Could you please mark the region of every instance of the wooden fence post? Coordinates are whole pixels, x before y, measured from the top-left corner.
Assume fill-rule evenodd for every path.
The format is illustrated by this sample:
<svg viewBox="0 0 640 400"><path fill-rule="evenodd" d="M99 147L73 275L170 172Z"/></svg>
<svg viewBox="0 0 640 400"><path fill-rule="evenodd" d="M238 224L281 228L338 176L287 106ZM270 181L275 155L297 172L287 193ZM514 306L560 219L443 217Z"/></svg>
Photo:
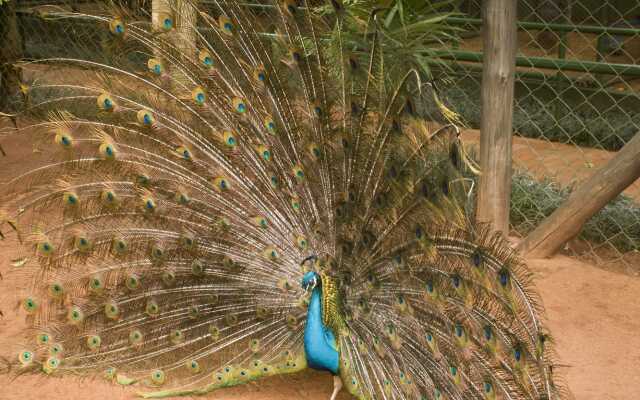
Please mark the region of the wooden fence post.
<svg viewBox="0 0 640 400"><path fill-rule="evenodd" d="M597 170L593 175L574 190L566 201L521 242L519 248L528 258L542 258L551 256L569 240L576 236L581 230L584 223L637 179L640 178L640 133L636 133L633 139L626 144L609 162Z"/></svg>
<svg viewBox="0 0 640 400"><path fill-rule="evenodd" d="M509 215L511 184L511 155L515 62L517 43L516 15L517 5L515 0L485 0L483 6L483 67L481 97L481 113L480 163L481 171L476 218L478 222L490 222L494 230L502 232L505 236L509 233Z"/></svg>

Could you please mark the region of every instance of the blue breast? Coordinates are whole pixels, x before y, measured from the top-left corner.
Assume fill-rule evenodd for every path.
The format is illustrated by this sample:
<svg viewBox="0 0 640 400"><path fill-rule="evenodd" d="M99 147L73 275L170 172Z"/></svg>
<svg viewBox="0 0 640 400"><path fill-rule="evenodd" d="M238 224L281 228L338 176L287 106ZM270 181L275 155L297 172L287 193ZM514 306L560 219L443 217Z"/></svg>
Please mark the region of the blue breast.
<svg viewBox="0 0 640 400"><path fill-rule="evenodd" d="M316 287L313 291L308 309L307 317L304 335L304 348L308 366L314 369L330 371L334 374L338 374L339 366L339 354L335 336L331 329L325 326L322 321L322 296L320 288Z"/></svg>

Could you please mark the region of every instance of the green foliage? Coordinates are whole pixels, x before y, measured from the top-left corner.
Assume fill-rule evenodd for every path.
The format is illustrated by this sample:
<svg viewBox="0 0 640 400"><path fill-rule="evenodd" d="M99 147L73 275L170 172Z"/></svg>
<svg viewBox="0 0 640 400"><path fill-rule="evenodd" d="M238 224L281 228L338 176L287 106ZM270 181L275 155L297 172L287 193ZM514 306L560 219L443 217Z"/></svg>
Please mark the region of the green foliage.
<svg viewBox="0 0 640 400"><path fill-rule="evenodd" d="M344 9L340 12L343 23L340 30L335 26L328 36L330 48L337 50L333 53L338 57L337 51L341 42L346 44L345 48L349 49L362 65L368 65L371 46L371 35L377 25L378 36L378 55L382 58L384 65L384 79L391 83L400 81L410 69L414 69L421 72L424 77L431 78L431 70L427 60L429 50L444 42L457 42L457 35L462 29L447 24L446 19L454 14L456 0L447 0L433 3L420 0L390 0L383 2L372 0L344 0ZM330 5L318 7L318 13L326 17L335 17L336 10Z"/></svg>
<svg viewBox="0 0 640 400"><path fill-rule="evenodd" d="M540 181L525 172L517 172L513 177L510 217L512 226L517 232L524 235L530 232L543 220L557 209L571 193L571 188L562 187L548 179ZM623 253L640 249L640 206L627 196L621 195L607 205L587 222L578 237L597 245L599 244L608 243Z"/></svg>

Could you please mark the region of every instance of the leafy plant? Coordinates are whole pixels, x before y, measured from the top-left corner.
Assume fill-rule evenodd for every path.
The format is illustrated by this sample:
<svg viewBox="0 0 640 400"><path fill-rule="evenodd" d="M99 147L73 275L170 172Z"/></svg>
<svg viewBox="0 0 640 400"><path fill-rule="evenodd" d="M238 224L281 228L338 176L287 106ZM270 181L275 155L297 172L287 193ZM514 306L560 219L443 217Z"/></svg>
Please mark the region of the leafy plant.
<svg viewBox="0 0 640 400"><path fill-rule="evenodd" d="M427 61L431 50L445 42L458 43L458 34L463 29L448 24L446 20L455 14L455 0L447 0L433 3L422 0L389 0L381 2L374 0L344 0L340 14L342 24L336 24L327 35L330 48L335 49L334 58L338 58L337 50L340 43L347 43L345 47L352 50L352 56L362 65L368 65L373 43L377 46L374 53L382 62L384 73L381 78L386 80L392 87L403 79L407 72L414 69L420 73L423 79L432 79L431 67ZM336 17L336 9L329 4L316 8L319 14L328 18ZM370 40L377 33L377 41Z"/></svg>

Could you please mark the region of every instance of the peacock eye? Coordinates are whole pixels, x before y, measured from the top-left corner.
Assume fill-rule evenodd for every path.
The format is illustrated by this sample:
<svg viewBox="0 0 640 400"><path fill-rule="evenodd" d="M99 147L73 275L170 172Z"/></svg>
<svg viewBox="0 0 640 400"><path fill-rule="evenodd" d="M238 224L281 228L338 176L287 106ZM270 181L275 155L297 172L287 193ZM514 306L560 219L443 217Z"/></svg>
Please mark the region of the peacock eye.
<svg viewBox="0 0 640 400"><path fill-rule="evenodd" d="M161 370L156 370L151 373L151 378L152 382L158 385L164 383L165 379L165 373Z"/></svg>
<svg viewBox="0 0 640 400"><path fill-rule="evenodd" d="M506 270L501 270L498 275L499 275L499 283L504 287L506 287L509 282L509 272Z"/></svg>
<svg viewBox="0 0 640 400"><path fill-rule="evenodd" d="M198 87L194 89L192 93L192 97L194 101L197 105L202 105L205 103L206 99L206 95L204 91L201 87Z"/></svg>
<svg viewBox="0 0 640 400"><path fill-rule="evenodd" d="M42 333L37 335L37 340L39 344L43 344L43 345L48 343L50 338L48 334L44 333Z"/></svg>
<svg viewBox="0 0 640 400"><path fill-rule="evenodd" d="M232 35L234 27L232 21L226 15L222 15L218 17L218 25L224 34L228 35Z"/></svg>
<svg viewBox="0 0 640 400"><path fill-rule="evenodd" d="M81 323L84 319L84 314L80 308L76 306L73 306L70 310L68 314L68 318L71 323L73 324L77 324Z"/></svg>
<svg viewBox="0 0 640 400"><path fill-rule="evenodd" d="M103 288L103 283L101 278L99 277L95 277L91 278L89 283L90 287L93 291L97 291Z"/></svg>
<svg viewBox="0 0 640 400"><path fill-rule="evenodd" d="M38 306L38 305L37 301L33 298L29 297L23 300L23 309L28 313L33 313L37 310Z"/></svg>
<svg viewBox="0 0 640 400"><path fill-rule="evenodd" d="M522 357L522 351L520 347L516 347L514 350L514 357L516 361L520 361Z"/></svg>
<svg viewBox="0 0 640 400"><path fill-rule="evenodd" d="M110 21L109 25L111 33L117 36L122 36L125 32L125 27L123 23L120 19L114 19Z"/></svg>
<svg viewBox="0 0 640 400"><path fill-rule="evenodd" d="M239 113L241 114L246 112L247 111L247 107L244 100L239 98L234 98L232 102L234 110Z"/></svg>
<svg viewBox="0 0 640 400"><path fill-rule="evenodd" d="M303 170L301 166L295 166L293 169L293 171L294 175L297 180L303 180L305 177L305 175Z"/></svg>
<svg viewBox="0 0 640 400"><path fill-rule="evenodd" d="M94 335L92 335L87 338L87 347L92 350L95 350L99 348L101 344L101 340L100 336Z"/></svg>
<svg viewBox="0 0 640 400"><path fill-rule="evenodd" d="M170 18L165 18L163 22L163 24L164 28L168 30L173 28L173 20Z"/></svg>
<svg viewBox="0 0 640 400"><path fill-rule="evenodd" d="M461 325L457 324L456 323L455 330L456 336L461 337L462 337L463 333L463 329Z"/></svg>
<svg viewBox="0 0 640 400"><path fill-rule="evenodd" d="M113 160L116 156L116 150L113 144L107 142L103 142L99 147L99 152L102 157L107 160Z"/></svg>
<svg viewBox="0 0 640 400"><path fill-rule="evenodd" d="M64 293L64 291L61 284L56 282L57 283L52 283L49 287L49 294L51 297L58 298Z"/></svg>
<svg viewBox="0 0 640 400"><path fill-rule="evenodd" d="M493 335L492 329L491 326L487 326L489 325L485 326L483 330L484 336L486 340L491 340Z"/></svg>
<svg viewBox="0 0 640 400"><path fill-rule="evenodd" d="M118 315L118 306L114 304L108 304L106 307L106 311L107 315L112 317Z"/></svg>

